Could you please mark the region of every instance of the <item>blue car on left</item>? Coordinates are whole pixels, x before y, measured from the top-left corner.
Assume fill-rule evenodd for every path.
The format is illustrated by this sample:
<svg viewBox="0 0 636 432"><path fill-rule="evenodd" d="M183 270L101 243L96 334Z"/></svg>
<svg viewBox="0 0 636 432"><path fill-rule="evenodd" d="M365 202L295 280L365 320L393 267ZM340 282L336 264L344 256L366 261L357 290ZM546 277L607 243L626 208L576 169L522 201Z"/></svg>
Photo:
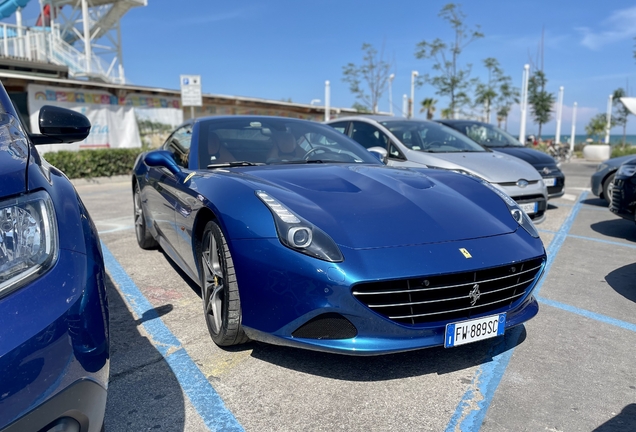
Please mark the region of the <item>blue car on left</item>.
<svg viewBox="0 0 636 432"><path fill-rule="evenodd" d="M36 144L67 143L84 139L90 131L90 121L80 113L47 105L41 109L39 116L40 134L27 134L4 88L0 83L0 432L35 431L99 431L103 426L109 370L109 341L108 308L104 279L104 263L96 229L85 207L67 177L40 157L36 149Z"/></svg>

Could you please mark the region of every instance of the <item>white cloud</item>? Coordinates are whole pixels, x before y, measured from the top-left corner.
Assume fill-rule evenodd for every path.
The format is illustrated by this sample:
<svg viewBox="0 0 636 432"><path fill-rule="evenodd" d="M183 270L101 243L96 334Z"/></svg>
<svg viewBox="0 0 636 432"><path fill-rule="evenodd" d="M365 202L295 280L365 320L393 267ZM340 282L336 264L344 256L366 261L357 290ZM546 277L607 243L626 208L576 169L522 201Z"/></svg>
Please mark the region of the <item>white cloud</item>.
<svg viewBox="0 0 636 432"><path fill-rule="evenodd" d="M602 21L602 25L606 30L595 32L586 27L577 29L583 33L583 37L581 44L593 50L597 50L603 46L609 44L636 36L636 27L634 24L636 21L636 6L631 8L614 11L609 17Z"/></svg>

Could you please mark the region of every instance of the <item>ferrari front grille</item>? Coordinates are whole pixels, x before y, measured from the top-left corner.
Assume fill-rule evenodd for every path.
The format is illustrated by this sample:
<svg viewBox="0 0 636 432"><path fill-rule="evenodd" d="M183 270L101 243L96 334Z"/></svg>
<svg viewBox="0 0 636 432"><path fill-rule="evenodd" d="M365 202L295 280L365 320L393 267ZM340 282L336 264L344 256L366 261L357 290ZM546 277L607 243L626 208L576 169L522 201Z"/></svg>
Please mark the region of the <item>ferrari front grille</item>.
<svg viewBox="0 0 636 432"><path fill-rule="evenodd" d="M477 271L441 275L423 276L418 278L361 283L353 286L352 293L358 300L377 313L397 322L405 324L418 324L439 321L467 319L513 305L517 301L523 298L539 276L544 263L543 257L535 259Z"/></svg>

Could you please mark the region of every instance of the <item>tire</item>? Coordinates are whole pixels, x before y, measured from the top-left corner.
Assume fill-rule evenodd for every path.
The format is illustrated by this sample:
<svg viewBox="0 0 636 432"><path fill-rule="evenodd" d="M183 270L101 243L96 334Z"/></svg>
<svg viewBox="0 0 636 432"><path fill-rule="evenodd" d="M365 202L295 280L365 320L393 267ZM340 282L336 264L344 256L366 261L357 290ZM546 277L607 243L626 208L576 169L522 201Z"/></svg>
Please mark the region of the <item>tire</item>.
<svg viewBox="0 0 636 432"><path fill-rule="evenodd" d="M613 188L613 184L616 172L610 174L603 183L603 197L607 203L611 206L612 192Z"/></svg>
<svg viewBox="0 0 636 432"><path fill-rule="evenodd" d="M157 247L158 243L147 229L145 217L141 200L139 185L136 184L133 198L135 230L138 244L142 249L153 249Z"/></svg>
<svg viewBox="0 0 636 432"><path fill-rule="evenodd" d="M202 298L204 315L211 338L217 345L223 347L242 344L249 341L241 326L242 316L238 284L231 255L224 236L219 226L211 220L205 226L201 240L200 254Z"/></svg>

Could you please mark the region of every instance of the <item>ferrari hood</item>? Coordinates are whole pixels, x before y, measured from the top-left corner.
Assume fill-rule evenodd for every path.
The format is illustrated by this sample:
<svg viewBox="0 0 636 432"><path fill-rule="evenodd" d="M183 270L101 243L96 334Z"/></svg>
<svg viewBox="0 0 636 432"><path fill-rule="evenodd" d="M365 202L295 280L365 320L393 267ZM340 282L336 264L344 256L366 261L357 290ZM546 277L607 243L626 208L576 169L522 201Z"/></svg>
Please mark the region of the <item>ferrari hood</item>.
<svg viewBox="0 0 636 432"><path fill-rule="evenodd" d="M369 165L356 166L352 165L290 165L263 167L244 170L242 178L255 190L263 190L305 219L319 227L332 237L337 244L351 248L376 248L455 241L499 235L512 232L516 229L516 225L508 213L507 207L499 197L474 180L463 175L445 172L457 186L450 187L420 171Z"/></svg>
<svg viewBox="0 0 636 432"><path fill-rule="evenodd" d="M436 153L432 154L433 157L449 163L457 165L460 168L466 169L492 183L500 183L515 182L520 179L524 179L529 181L540 180L541 176L536 169L526 162L517 158L497 152L460 152L456 153ZM444 168L447 166L440 166Z"/></svg>

